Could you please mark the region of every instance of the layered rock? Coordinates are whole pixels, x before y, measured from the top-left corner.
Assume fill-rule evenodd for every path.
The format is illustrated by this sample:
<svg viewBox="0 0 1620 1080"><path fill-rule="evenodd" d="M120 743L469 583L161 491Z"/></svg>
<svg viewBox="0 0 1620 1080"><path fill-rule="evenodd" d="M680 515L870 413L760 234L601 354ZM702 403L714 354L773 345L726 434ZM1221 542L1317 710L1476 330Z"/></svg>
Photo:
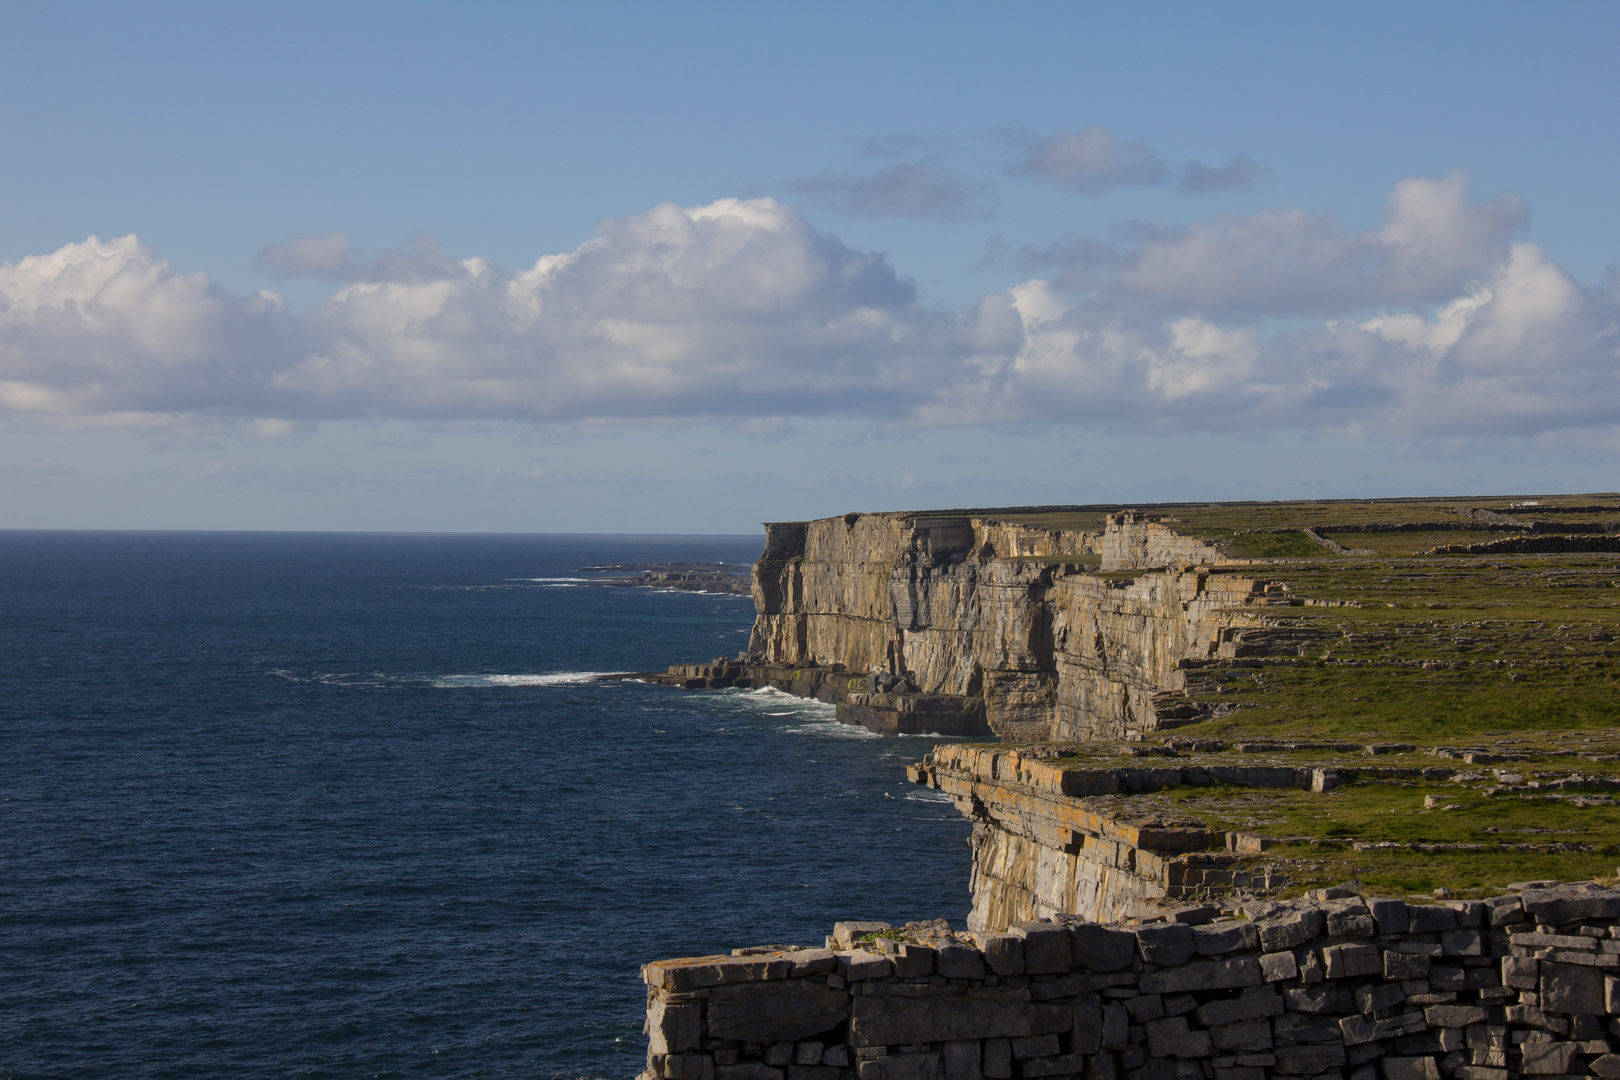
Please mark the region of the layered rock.
<svg viewBox="0 0 1620 1080"><path fill-rule="evenodd" d="M1154 698L1183 688L1183 662L1259 649L1270 621L1252 609L1269 603L1264 581L1210 569L1224 561L1207 542L1175 533L1157 522L1126 513L1110 515L1099 533L1039 529L989 518L870 514L767 526L767 544L752 576L757 616L749 650L771 664L910 673L922 692L979 700L991 730L1012 740L1126 739L1173 725L1176 717Z"/></svg>

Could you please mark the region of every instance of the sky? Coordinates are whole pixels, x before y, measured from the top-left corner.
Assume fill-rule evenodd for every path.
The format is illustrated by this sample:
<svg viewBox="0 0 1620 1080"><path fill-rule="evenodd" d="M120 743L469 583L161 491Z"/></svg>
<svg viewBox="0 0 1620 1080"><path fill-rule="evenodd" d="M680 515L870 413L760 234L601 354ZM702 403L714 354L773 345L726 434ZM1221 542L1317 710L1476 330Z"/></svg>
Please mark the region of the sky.
<svg viewBox="0 0 1620 1080"><path fill-rule="evenodd" d="M758 523L870 510L1157 501L1612 491L1620 486L1620 6L1610 3L782 4L0 3L0 528L755 533Z"/></svg>

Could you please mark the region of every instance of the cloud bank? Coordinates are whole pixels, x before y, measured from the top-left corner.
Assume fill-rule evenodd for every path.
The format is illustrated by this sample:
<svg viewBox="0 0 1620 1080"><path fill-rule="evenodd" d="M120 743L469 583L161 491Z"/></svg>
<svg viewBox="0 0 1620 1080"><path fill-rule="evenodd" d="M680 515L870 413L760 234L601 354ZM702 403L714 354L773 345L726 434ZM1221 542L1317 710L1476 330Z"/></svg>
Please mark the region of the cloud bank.
<svg viewBox="0 0 1620 1080"><path fill-rule="evenodd" d="M851 248L773 199L724 199L702 207L664 206L606 223L580 247L511 273L478 258L453 259L428 240L365 259L342 233L296 239L260 254L264 268L344 282L314 310L294 312L274 293L237 294L174 269L134 238L91 239L0 267L0 409L69 424L161 424L207 416L272 434L303 421L348 418L721 421L774 438L797 417L846 415L899 426L1038 422L1235 432L1288 429L1375 430L1403 437L1608 431L1620 423L1620 302L1615 283L1579 285L1520 234L1528 211L1514 195L1470 202L1464 176L1402 180L1387 196L1378 228L1349 233L1331 216L1286 207L1174 227L1136 227L1111 237L1073 237L1017 254L1034 276L961 312L928 307L883 256Z"/></svg>

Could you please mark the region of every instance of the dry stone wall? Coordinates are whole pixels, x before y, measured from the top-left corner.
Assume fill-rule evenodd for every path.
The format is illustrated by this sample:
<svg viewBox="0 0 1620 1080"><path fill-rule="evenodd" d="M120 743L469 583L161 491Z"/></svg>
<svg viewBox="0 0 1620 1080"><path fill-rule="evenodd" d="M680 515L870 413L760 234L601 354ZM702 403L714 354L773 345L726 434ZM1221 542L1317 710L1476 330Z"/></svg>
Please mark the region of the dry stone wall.
<svg viewBox="0 0 1620 1080"><path fill-rule="evenodd" d="M640 1080L1145 1080L1507 1080L1591 1075L1616 1080L1620 1071L1620 889L1529 882L1491 900L1418 905L1360 896L1352 887L1316 891L1307 901L1187 908L1146 924L1110 927L1067 916L1018 924L1003 932L955 934L941 921L892 931L883 923L840 923L824 949L769 947L648 964L647 1064Z"/></svg>

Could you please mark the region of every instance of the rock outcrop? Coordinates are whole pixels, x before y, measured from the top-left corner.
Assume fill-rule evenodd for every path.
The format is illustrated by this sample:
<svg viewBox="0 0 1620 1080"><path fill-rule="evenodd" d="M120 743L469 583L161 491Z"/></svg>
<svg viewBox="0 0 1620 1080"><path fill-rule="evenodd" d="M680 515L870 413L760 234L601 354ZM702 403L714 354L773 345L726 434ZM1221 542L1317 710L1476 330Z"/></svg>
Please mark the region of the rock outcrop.
<svg viewBox="0 0 1620 1080"><path fill-rule="evenodd" d="M790 666L839 666L853 672L908 672L921 692L981 702L990 730L1011 741L1125 739L1173 726L1182 719L1172 698L1183 688L1186 661L1243 655L1267 647L1269 620L1257 611L1273 602L1263 580L1217 570L1225 561L1213 546L1133 513L1110 514L1099 532L1048 530L976 517L858 514L803 523L768 524L765 550L754 569L755 624L749 651L764 662Z"/></svg>

